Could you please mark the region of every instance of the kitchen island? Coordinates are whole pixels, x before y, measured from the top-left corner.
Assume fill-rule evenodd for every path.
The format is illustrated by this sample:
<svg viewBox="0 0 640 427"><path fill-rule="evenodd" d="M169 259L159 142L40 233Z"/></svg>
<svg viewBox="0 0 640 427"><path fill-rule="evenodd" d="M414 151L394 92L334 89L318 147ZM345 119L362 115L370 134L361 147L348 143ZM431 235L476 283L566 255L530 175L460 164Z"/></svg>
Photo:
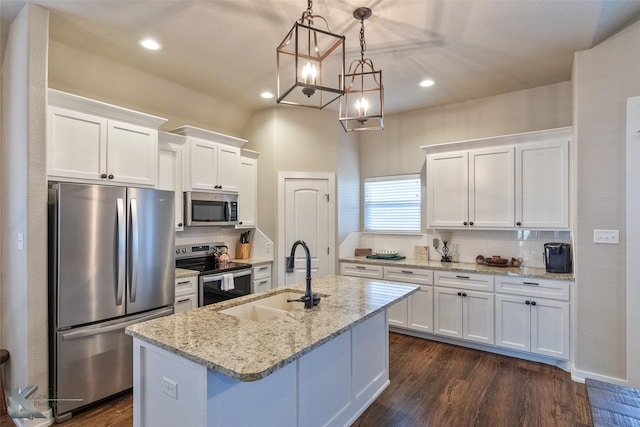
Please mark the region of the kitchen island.
<svg viewBox="0 0 640 427"><path fill-rule="evenodd" d="M263 320L254 320L221 312L286 292L304 292L304 283L251 295L131 326L126 332L134 338L134 426L184 425L205 426L275 425L285 426L350 425L389 384L388 359L387 307L417 291L416 286L353 277L327 276L313 280L313 292L323 296L320 304L309 310L302 309L302 303L293 303L294 309Z"/></svg>

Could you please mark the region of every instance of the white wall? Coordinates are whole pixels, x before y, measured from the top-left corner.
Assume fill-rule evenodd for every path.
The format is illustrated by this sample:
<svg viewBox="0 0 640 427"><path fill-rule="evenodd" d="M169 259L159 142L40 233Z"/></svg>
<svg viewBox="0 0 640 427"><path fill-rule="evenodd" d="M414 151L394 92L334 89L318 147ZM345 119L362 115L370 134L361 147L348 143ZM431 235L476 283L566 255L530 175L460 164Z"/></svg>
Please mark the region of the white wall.
<svg viewBox="0 0 640 427"><path fill-rule="evenodd" d="M48 11L38 6L27 5L13 22L10 29L2 69L2 172L2 275L0 281L2 289L2 341L1 346L10 352L10 375L7 382L8 387L22 387L35 384L39 387L38 394L45 397L48 393L47 325L47 251L46 247L47 225L47 193L45 169L45 138L46 74L48 28ZM17 248L18 232L24 236L24 249ZM39 409L46 410L46 405L37 404Z"/></svg>
<svg viewBox="0 0 640 427"><path fill-rule="evenodd" d="M640 325L626 325L625 307L626 303L626 241L640 237L627 235L625 223L625 191L626 97L640 95L640 51L637 44L640 39L640 23L637 23L590 50L577 53L575 57L573 80L575 105L574 134L577 144L577 226L574 231L577 248L576 277L578 285L577 308L577 347L575 362L576 368L586 374L593 373L615 379L625 379L627 363L639 370L638 359L626 361L626 328L631 327L637 332ZM620 245L593 245L593 229L620 229ZM631 258L630 263L638 263Z"/></svg>
<svg viewBox="0 0 640 427"><path fill-rule="evenodd" d="M167 122L162 126L162 130L169 130L185 125L200 127L235 136L239 136L250 115L246 110L165 79L143 72L82 50L76 49L51 40L49 51L49 87L124 107L167 118Z"/></svg>

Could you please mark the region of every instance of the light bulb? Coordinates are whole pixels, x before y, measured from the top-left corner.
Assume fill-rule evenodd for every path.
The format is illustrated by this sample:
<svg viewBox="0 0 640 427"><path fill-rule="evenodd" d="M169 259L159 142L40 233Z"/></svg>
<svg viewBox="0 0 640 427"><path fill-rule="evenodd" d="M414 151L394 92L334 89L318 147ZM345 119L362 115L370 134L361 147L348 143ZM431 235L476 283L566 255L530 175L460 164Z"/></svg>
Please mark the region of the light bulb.
<svg viewBox="0 0 640 427"><path fill-rule="evenodd" d="M362 98L357 100L356 105L357 116L359 117L363 117L367 115L367 113L369 106L367 99L363 96ZM360 124L364 124L367 120L362 118L357 120Z"/></svg>
<svg viewBox="0 0 640 427"><path fill-rule="evenodd" d="M315 66L308 61L303 68L301 72L301 76L303 81L305 85L310 85L315 86L316 84L317 70ZM302 89L303 94L304 94L308 97L312 96L315 92L315 88L308 86Z"/></svg>

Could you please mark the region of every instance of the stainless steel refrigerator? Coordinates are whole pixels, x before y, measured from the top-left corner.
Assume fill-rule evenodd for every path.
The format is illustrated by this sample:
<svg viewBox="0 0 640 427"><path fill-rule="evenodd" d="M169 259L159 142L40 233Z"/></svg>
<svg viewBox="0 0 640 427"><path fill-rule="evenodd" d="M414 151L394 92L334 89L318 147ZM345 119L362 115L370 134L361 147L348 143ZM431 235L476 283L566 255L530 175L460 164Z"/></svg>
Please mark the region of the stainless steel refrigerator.
<svg viewBox="0 0 640 427"><path fill-rule="evenodd" d="M49 186L49 302L50 396L56 420L60 421L70 416L72 411L132 387L132 339L124 333L125 326L172 313L175 293L174 214L174 193L169 191L67 183L56 183Z"/></svg>

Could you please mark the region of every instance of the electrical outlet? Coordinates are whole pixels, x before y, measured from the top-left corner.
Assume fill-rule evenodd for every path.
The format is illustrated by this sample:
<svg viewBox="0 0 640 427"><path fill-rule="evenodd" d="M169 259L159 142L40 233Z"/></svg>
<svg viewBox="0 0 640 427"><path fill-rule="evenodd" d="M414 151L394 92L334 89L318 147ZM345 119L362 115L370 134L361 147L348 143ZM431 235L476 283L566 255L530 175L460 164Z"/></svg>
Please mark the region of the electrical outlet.
<svg viewBox="0 0 640 427"><path fill-rule="evenodd" d="M177 383L163 376L162 390L164 393L177 400Z"/></svg>
<svg viewBox="0 0 640 427"><path fill-rule="evenodd" d="M594 229L593 238L594 243L599 244L619 244L619 230L608 230Z"/></svg>

